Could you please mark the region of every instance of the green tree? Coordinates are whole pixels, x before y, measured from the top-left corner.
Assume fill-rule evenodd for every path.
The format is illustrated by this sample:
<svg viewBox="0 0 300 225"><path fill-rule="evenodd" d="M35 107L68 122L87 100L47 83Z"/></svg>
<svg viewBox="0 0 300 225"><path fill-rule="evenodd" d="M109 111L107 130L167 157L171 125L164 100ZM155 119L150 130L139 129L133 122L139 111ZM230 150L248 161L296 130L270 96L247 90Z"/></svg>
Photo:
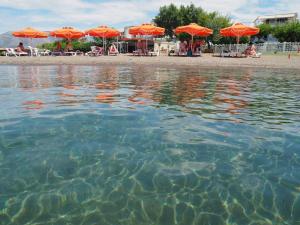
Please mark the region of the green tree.
<svg viewBox="0 0 300 225"><path fill-rule="evenodd" d="M278 26L274 27L272 34L281 42L300 42L300 22L296 21L298 22L293 22Z"/></svg>
<svg viewBox="0 0 300 225"><path fill-rule="evenodd" d="M169 35L167 36L172 37L173 35L173 29L181 25L181 19L179 16L179 9L173 4L168 5L170 6L164 6L160 8L159 13L154 19L154 21L157 25L165 28L166 30L166 35Z"/></svg>
<svg viewBox="0 0 300 225"><path fill-rule="evenodd" d="M174 35L173 31L176 27L190 24L191 23L196 23L202 26L208 27L214 30L213 35L205 39L213 42L214 43L221 43L225 41L229 41L233 40L229 38L224 38L220 37L219 32L220 29L231 25L230 18L227 16L223 16L216 12L207 12L200 7L196 7L193 3L187 6L182 5L178 7L173 4L169 4L171 5L161 7L157 16L153 20L157 25L166 28L166 35L170 37ZM183 34L184 35L179 35L179 38L185 38L188 36Z"/></svg>
<svg viewBox="0 0 300 225"><path fill-rule="evenodd" d="M274 28L271 25L267 24L263 24L265 23L261 24L258 26L257 26L260 30L259 34L256 35L256 36L259 40L262 39L267 40L268 36L273 33Z"/></svg>

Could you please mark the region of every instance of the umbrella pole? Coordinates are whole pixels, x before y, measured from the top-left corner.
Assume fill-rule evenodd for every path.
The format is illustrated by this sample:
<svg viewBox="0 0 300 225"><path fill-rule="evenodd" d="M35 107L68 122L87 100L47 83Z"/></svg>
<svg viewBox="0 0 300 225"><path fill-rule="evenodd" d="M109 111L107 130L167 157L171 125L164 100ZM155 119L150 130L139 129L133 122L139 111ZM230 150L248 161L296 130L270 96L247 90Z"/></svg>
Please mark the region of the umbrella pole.
<svg viewBox="0 0 300 225"><path fill-rule="evenodd" d="M117 50L119 53L119 47L118 36L117 39Z"/></svg>
<svg viewBox="0 0 300 225"><path fill-rule="evenodd" d="M239 52L239 46L240 40L240 36L237 36L237 52Z"/></svg>
<svg viewBox="0 0 300 225"><path fill-rule="evenodd" d="M104 40L104 36L102 37L103 47L103 53L105 56L105 51Z"/></svg>
<svg viewBox="0 0 300 225"><path fill-rule="evenodd" d="M32 42L32 38L30 38L30 43L31 49L32 47L33 49ZM32 48L31 52L31 57L33 57L33 51L34 51Z"/></svg>
<svg viewBox="0 0 300 225"><path fill-rule="evenodd" d="M192 35L191 48L192 54L194 52L193 49L193 42L194 36Z"/></svg>

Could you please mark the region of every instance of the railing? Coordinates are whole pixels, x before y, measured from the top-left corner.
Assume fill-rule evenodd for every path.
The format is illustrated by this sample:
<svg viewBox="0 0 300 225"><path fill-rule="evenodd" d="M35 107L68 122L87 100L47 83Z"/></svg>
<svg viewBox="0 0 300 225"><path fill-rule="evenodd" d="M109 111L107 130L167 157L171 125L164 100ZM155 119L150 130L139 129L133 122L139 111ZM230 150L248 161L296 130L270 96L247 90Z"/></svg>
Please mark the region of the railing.
<svg viewBox="0 0 300 225"><path fill-rule="evenodd" d="M281 43L269 43L255 44L256 47L256 51L262 53L274 53L281 52L285 53L294 52L300 52L300 42L285 42ZM243 52L248 46L248 44L227 44L225 45L214 45L214 53L220 53L228 51L233 52Z"/></svg>

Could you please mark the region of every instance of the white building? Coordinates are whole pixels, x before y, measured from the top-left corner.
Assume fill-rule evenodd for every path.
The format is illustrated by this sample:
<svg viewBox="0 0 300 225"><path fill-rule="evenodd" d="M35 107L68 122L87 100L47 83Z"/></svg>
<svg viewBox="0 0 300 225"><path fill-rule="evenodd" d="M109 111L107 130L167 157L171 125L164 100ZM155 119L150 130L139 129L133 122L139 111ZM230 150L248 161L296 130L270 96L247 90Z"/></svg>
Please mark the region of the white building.
<svg viewBox="0 0 300 225"><path fill-rule="evenodd" d="M256 26L264 23L267 24L273 25L273 26L282 24L294 21L297 21L298 17L298 14L296 13L288 13L286 14L269 15L267 16L258 16L254 21L254 23Z"/></svg>

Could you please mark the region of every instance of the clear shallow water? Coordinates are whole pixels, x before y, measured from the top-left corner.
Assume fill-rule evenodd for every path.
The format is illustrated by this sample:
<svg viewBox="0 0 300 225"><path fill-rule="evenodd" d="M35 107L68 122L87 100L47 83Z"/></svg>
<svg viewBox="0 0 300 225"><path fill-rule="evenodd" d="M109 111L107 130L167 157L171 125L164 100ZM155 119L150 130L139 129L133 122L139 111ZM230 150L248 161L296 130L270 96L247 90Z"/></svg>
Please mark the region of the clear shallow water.
<svg viewBox="0 0 300 225"><path fill-rule="evenodd" d="M159 68L150 67L34 66L0 66L0 224L114 224L162 224L215 224L300 224L300 71L251 69L224 70Z"/></svg>

